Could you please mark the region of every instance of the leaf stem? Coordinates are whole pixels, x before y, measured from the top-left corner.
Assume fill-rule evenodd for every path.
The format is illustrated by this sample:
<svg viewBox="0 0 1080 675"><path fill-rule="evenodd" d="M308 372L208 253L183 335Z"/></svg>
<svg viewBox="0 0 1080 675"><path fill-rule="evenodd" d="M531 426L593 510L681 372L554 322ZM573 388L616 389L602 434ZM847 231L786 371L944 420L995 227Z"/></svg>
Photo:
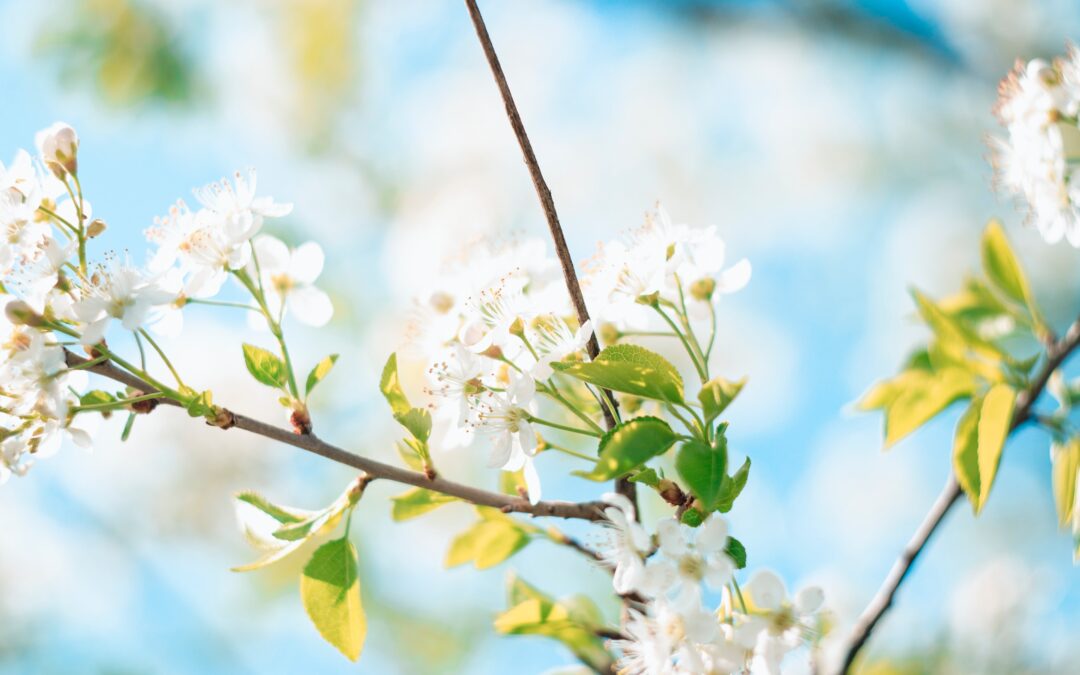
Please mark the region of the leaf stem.
<svg viewBox="0 0 1080 675"><path fill-rule="evenodd" d="M702 382L708 381L707 374L698 360L695 352L686 338L679 330L675 323L659 305L652 305L656 312L665 320L675 333L682 343L692 362Z"/></svg>
<svg viewBox="0 0 1080 675"><path fill-rule="evenodd" d="M140 329L136 332L148 341L151 346L157 353L173 376L178 384L182 389L187 387L174 367L161 348L145 329Z"/></svg>
<svg viewBox="0 0 1080 675"><path fill-rule="evenodd" d="M584 429L561 424L530 415L526 418L531 422L568 432L600 438L604 434L588 429Z"/></svg>

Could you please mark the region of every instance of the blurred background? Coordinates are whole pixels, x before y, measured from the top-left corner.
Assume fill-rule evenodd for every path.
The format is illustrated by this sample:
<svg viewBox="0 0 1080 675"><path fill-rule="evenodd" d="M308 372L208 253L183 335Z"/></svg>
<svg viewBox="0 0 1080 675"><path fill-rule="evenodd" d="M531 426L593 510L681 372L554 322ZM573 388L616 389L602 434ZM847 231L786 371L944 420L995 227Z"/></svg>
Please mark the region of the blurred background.
<svg viewBox="0 0 1080 675"><path fill-rule="evenodd" d="M716 373L751 381L730 414L732 448L755 461L750 483L730 518L753 567L775 568L791 585L822 584L840 636L869 598L947 478L956 410L884 454L878 416L852 414L850 404L873 380L891 374L923 335L912 318L909 285L947 294L977 265L977 240L988 217L1000 216L1033 276L1039 299L1058 326L1074 318L1080 299L1080 251L1045 246L1012 204L994 197L985 144L997 82L1017 57L1053 56L1080 35L1080 8L1071 0L826 0L814 1L516 0L483 3L489 26L579 261L628 228L659 198L677 221L718 226L733 256L751 258L755 275L748 289L723 301ZM337 368L313 399L320 434L358 452L392 460L397 429L377 391L377 374L388 352L402 347L411 294L433 283L441 260L475 237L545 236L542 216L462 3L444 0L0 0L0 158L33 145L33 132L61 119L81 132L80 175L95 214L110 223L108 243L143 258L142 230L192 188L247 166L258 167L260 191L297 207L271 230L294 244L313 238L328 252L323 282L337 306L329 329L287 326L302 371L329 352L342 353ZM353 476L347 469L243 434L204 429L174 410L159 410L120 444L121 419L105 423L93 454L70 448L0 489L0 673L539 673L575 663L569 652L540 638L494 636L489 621L502 608L507 568L442 570L447 543L470 522L469 509L455 505L408 524L392 524L386 499L401 488L376 482L353 520L370 631L362 661L351 665L319 638L300 606L296 580L302 559L244 577L227 570L254 557L235 527L230 496L251 487L279 502L313 509L331 501ZM1080 667L1080 588L1069 536L1055 529L1046 434L1024 430L1007 449L993 499L977 522L963 503L949 516L870 645L864 673L1076 673ZM230 313L192 306L183 337L165 347L219 401L283 423L272 396L245 374L238 342L267 340ZM538 541L511 562L524 578L555 595L583 592L606 598L610 578L568 553ZM576 499L595 497L595 486L569 477L560 459L540 460L546 496ZM444 474L494 488L497 477L467 452L436 457ZM791 672L807 672L806 654L791 661ZM664 511L646 503L647 521Z"/></svg>

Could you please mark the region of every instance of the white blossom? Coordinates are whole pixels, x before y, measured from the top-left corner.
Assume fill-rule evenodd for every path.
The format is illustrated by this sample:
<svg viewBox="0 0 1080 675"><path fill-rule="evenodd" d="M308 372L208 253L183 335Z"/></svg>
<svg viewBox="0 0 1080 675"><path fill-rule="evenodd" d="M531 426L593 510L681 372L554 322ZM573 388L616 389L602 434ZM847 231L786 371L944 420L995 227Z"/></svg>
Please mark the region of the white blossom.
<svg viewBox="0 0 1080 675"><path fill-rule="evenodd" d="M531 339L538 356L531 373L536 380L547 380L553 373L552 363L560 361L573 354L583 351L593 333L592 322L588 321L573 331L562 318L551 315L546 315L532 321Z"/></svg>
<svg viewBox="0 0 1080 675"><path fill-rule="evenodd" d="M645 581L645 569L644 556L649 553L651 546L651 539L642 526L637 522L633 503L625 496L615 493L605 493L602 498L609 506L604 509L606 530L604 542L597 550L603 564L613 568L613 586L615 591L621 595L631 593L642 587Z"/></svg>
<svg viewBox="0 0 1080 675"><path fill-rule="evenodd" d="M268 235L261 235L253 241L258 267L271 311L276 314L285 309L303 323L315 327L326 325L333 313L333 306L326 293L314 286L314 282L322 272L325 257L320 246L312 241L291 250L280 240ZM254 273L255 260L249 266Z"/></svg>
<svg viewBox="0 0 1080 675"><path fill-rule="evenodd" d="M125 329L134 331L144 327L151 315L152 308L172 301L174 296L160 288L141 271L129 265L116 263L109 269L102 268L92 275L89 285L83 287L83 297L74 304L73 311L80 321L86 324L81 337L82 344L93 345L101 341L110 322L114 319L119 320Z"/></svg>
<svg viewBox="0 0 1080 675"><path fill-rule="evenodd" d="M521 375L511 372L506 390L501 392L488 391L482 401L478 404L477 421L480 433L484 435L492 446L488 466L509 471L523 470L528 489L530 501L534 503L540 501L541 491L539 477L533 461L538 446L537 437L530 421L531 414L528 409L535 395L535 381L527 375Z"/></svg>
<svg viewBox="0 0 1080 675"><path fill-rule="evenodd" d="M674 598L679 606L690 606L701 600L701 583L718 590L730 581L735 566L725 550L728 530L725 520L714 513L699 528L690 528L671 518L660 521L657 526L661 559L652 561L648 567L648 591L657 596Z"/></svg>
<svg viewBox="0 0 1080 675"><path fill-rule="evenodd" d="M1077 128L1076 116L1080 105L1080 53L1071 47L1067 56L1051 62L1038 59L1018 64L1000 85L1000 98L994 110L1007 132L1007 139L990 139L999 185L1006 192L1020 196L1027 202L1031 219L1047 243L1055 243L1064 238L1075 247L1080 247L1080 183L1076 161L1080 156L1080 132Z"/></svg>
<svg viewBox="0 0 1080 675"><path fill-rule="evenodd" d="M793 600L788 598L783 581L774 573L762 570L756 573L742 591L753 607L753 614L747 621L746 629L758 632L753 661L755 671L768 675L779 675L781 662L785 655L802 644L806 635L813 630L811 619L823 604L824 597L820 588L808 587L799 591Z"/></svg>

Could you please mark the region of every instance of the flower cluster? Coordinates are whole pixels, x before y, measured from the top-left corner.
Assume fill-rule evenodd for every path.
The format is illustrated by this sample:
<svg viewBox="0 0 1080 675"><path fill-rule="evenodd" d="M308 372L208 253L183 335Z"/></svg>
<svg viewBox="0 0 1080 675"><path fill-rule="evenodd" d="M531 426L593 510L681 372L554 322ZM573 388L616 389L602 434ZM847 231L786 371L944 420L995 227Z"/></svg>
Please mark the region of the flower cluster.
<svg viewBox="0 0 1080 675"><path fill-rule="evenodd" d="M1010 194L1021 196L1028 205L1031 219L1047 242L1055 243L1065 238L1073 247L1080 247L1080 132L1077 126L1077 115L1080 110L1080 51L1071 46L1066 56L1049 62L1038 58L1025 64L1019 62L1001 84L995 113L1007 131L1007 139L990 139L1000 186Z"/></svg>
<svg viewBox="0 0 1080 675"><path fill-rule="evenodd" d="M10 165L0 165L0 287L8 321L1 326L3 351L0 355L0 415L4 416L0 455L0 480L26 472L35 457L45 456L57 448L64 430L85 446L89 435L72 424L78 412L106 412L132 404L132 399L101 392L77 393L86 386L86 374L68 369L65 346L81 344L96 361L108 360L153 384L160 384L146 373L145 355L140 369L112 353L106 341L110 328L118 325L140 343L149 342L172 371L167 359L146 329L172 334L181 329L181 307L216 295L229 275L257 302L255 306L232 303L256 315L284 345L280 324L287 311L311 325L323 325L333 311L328 297L312 285L322 269L322 250L311 242L292 251L276 238L259 234L266 218L284 216L292 207L255 194L256 180L253 170L194 191L201 208L193 212L181 200L145 233L155 248L145 268L109 251L94 259L89 249L107 230L106 222L96 217L79 180L79 137L69 125L58 123L36 134L37 158L20 149ZM177 388L158 387L185 403L194 396L174 370ZM302 408L302 398L293 381L290 363L288 401L292 409Z"/></svg>
<svg viewBox="0 0 1080 675"><path fill-rule="evenodd" d="M620 494L605 494L608 535L600 552L603 563L614 570L613 586L618 594L641 600L625 629L626 637L612 644L621 653L619 672L629 675L722 674L750 672L768 674L779 673L783 656L821 634L817 613L824 600L820 588L806 588L789 600L782 581L773 573L761 570L741 590L734 581L735 563L729 555L728 525L720 515L711 515L696 529L664 517L656 526L657 547L636 519L633 504ZM720 606L710 611L704 602L706 589L719 593Z"/></svg>
<svg viewBox="0 0 1080 675"><path fill-rule="evenodd" d="M536 428L537 392L556 400L560 395L552 379L552 363L580 355L592 333L590 324L577 325L555 261L545 256L543 242L528 239L493 251L483 267L465 263L450 268L440 279L440 286L417 300L414 341L429 361L429 390L434 400L436 437L441 447L487 446L489 466L507 471L523 471L531 501L539 500L542 492L533 460L541 445Z"/></svg>
<svg viewBox="0 0 1080 675"><path fill-rule="evenodd" d="M658 319L648 308L660 301L685 304L692 318L704 320L708 318L715 302L722 296L741 290L750 280L752 265L744 258L727 267L725 242L717 235L715 227L695 228L685 224L674 224L663 207L658 204L655 210L647 214L644 225L630 232L625 239L602 244L597 253L586 265L586 275L583 281L591 307L597 308L599 316L613 323L616 329L631 327L639 330Z"/></svg>
<svg viewBox="0 0 1080 675"><path fill-rule="evenodd" d="M540 449L564 449L537 433L540 427L566 430L563 420L538 418L540 400L552 403L561 417L586 425L569 431L600 435L602 429L596 421L604 401L596 390L588 387L563 390L554 375L553 364L583 360L593 331L592 321L578 325L555 258L545 255L543 241L529 240L486 251L449 268L440 278L440 285L415 301L414 342L429 362L430 393L434 395L435 444L445 448L484 445L489 449L489 466L509 471L523 470L530 498L537 501L542 493L533 459ZM626 240L605 244L590 262L584 283L593 301L590 305L598 315L619 326L604 342L634 335L627 327L672 320L662 305L671 306L683 322L709 320L715 329L714 301L720 296L740 289L749 281L750 265L745 259L725 268L725 248L715 229L674 225L660 206ZM692 357L703 370L707 354L699 348ZM657 312L640 318L638 310L652 312L650 305Z"/></svg>

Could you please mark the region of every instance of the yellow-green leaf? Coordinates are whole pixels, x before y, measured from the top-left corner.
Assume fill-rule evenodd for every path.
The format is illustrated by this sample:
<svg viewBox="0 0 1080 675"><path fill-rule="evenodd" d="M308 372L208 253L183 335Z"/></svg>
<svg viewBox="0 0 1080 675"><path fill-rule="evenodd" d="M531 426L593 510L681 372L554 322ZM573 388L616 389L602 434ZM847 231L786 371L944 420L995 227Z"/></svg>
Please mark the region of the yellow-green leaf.
<svg viewBox="0 0 1080 675"><path fill-rule="evenodd" d="M953 464L958 481L971 502L976 515L985 505L994 481L1004 445L1011 427L1016 394L1012 388L1006 385L995 385L981 398L974 400L957 425L954 446Z"/></svg>
<svg viewBox="0 0 1080 675"><path fill-rule="evenodd" d="M397 367L396 353L392 353L385 364L380 381L380 390L390 405L395 416L407 414L410 410L411 406L400 384Z"/></svg>
<svg viewBox="0 0 1080 675"><path fill-rule="evenodd" d="M332 354L321 361L312 369L307 378L305 389L305 396L309 395L316 385L320 383L329 373L335 364L338 358L338 354Z"/></svg>
<svg viewBox="0 0 1080 675"><path fill-rule="evenodd" d="M706 424L710 423L723 412L738 395L747 382L746 377L734 382L719 378L715 378L703 384L697 398L701 402Z"/></svg>
<svg viewBox="0 0 1080 675"><path fill-rule="evenodd" d="M457 500L457 498L443 494L420 488L415 488L392 498L393 505L392 510L392 518L396 521L405 521L425 514L443 505Z"/></svg>
<svg viewBox="0 0 1080 675"><path fill-rule="evenodd" d="M483 519L452 540L444 565L449 568L470 562L478 569L486 569L501 563L525 547L531 540L529 532L524 525L496 510L477 509Z"/></svg>
<svg viewBox="0 0 1080 675"><path fill-rule="evenodd" d="M362 605L357 566L358 562L355 548L347 538L330 541L318 549L304 569L300 584L301 597L307 614L324 639L354 662L359 658L366 636L366 619Z"/></svg>
<svg viewBox="0 0 1080 675"><path fill-rule="evenodd" d="M598 672L609 672L611 668L611 655L604 649L603 642L596 634L596 629L603 625L601 614L595 604L585 596L574 596L557 601L516 577L511 577L509 588L509 600L511 608L497 617L494 626L497 632L510 635L535 635L548 637L559 641L573 652L578 658Z"/></svg>
<svg viewBox="0 0 1080 675"><path fill-rule="evenodd" d="M1079 507L1076 500L1078 476L1080 472L1080 439L1072 438L1067 442L1063 444L1054 444L1052 448L1052 480L1053 492L1060 526L1064 528L1071 525Z"/></svg>
<svg viewBox="0 0 1080 675"><path fill-rule="evenodd" d="M1008 297L1021 304L1028 304L1031 298L1030 287L1022 268L1006 236L1000 222L993 220L985 228L982 239L981 252L984 271L991 282Z"/></svg>
<svg viewBox="0 0 1080 675"><path fill-rule="evenodd" d="M245 364L250 374L259 382L274 388L282 388L286 386L288 376L284 362L274 354L264 349L248 344L242 345Z"/></svg>
<svg viewBox="0 0 1080 675"><path fill-rule="evenodd" d="M885 422L885 443L887 447L892 445L939 414L954 401L972 394L975 390L976 382L970 373L958 368L945 368L938 371L909 370L896 379L895 397L886 405Z"/></svg>

